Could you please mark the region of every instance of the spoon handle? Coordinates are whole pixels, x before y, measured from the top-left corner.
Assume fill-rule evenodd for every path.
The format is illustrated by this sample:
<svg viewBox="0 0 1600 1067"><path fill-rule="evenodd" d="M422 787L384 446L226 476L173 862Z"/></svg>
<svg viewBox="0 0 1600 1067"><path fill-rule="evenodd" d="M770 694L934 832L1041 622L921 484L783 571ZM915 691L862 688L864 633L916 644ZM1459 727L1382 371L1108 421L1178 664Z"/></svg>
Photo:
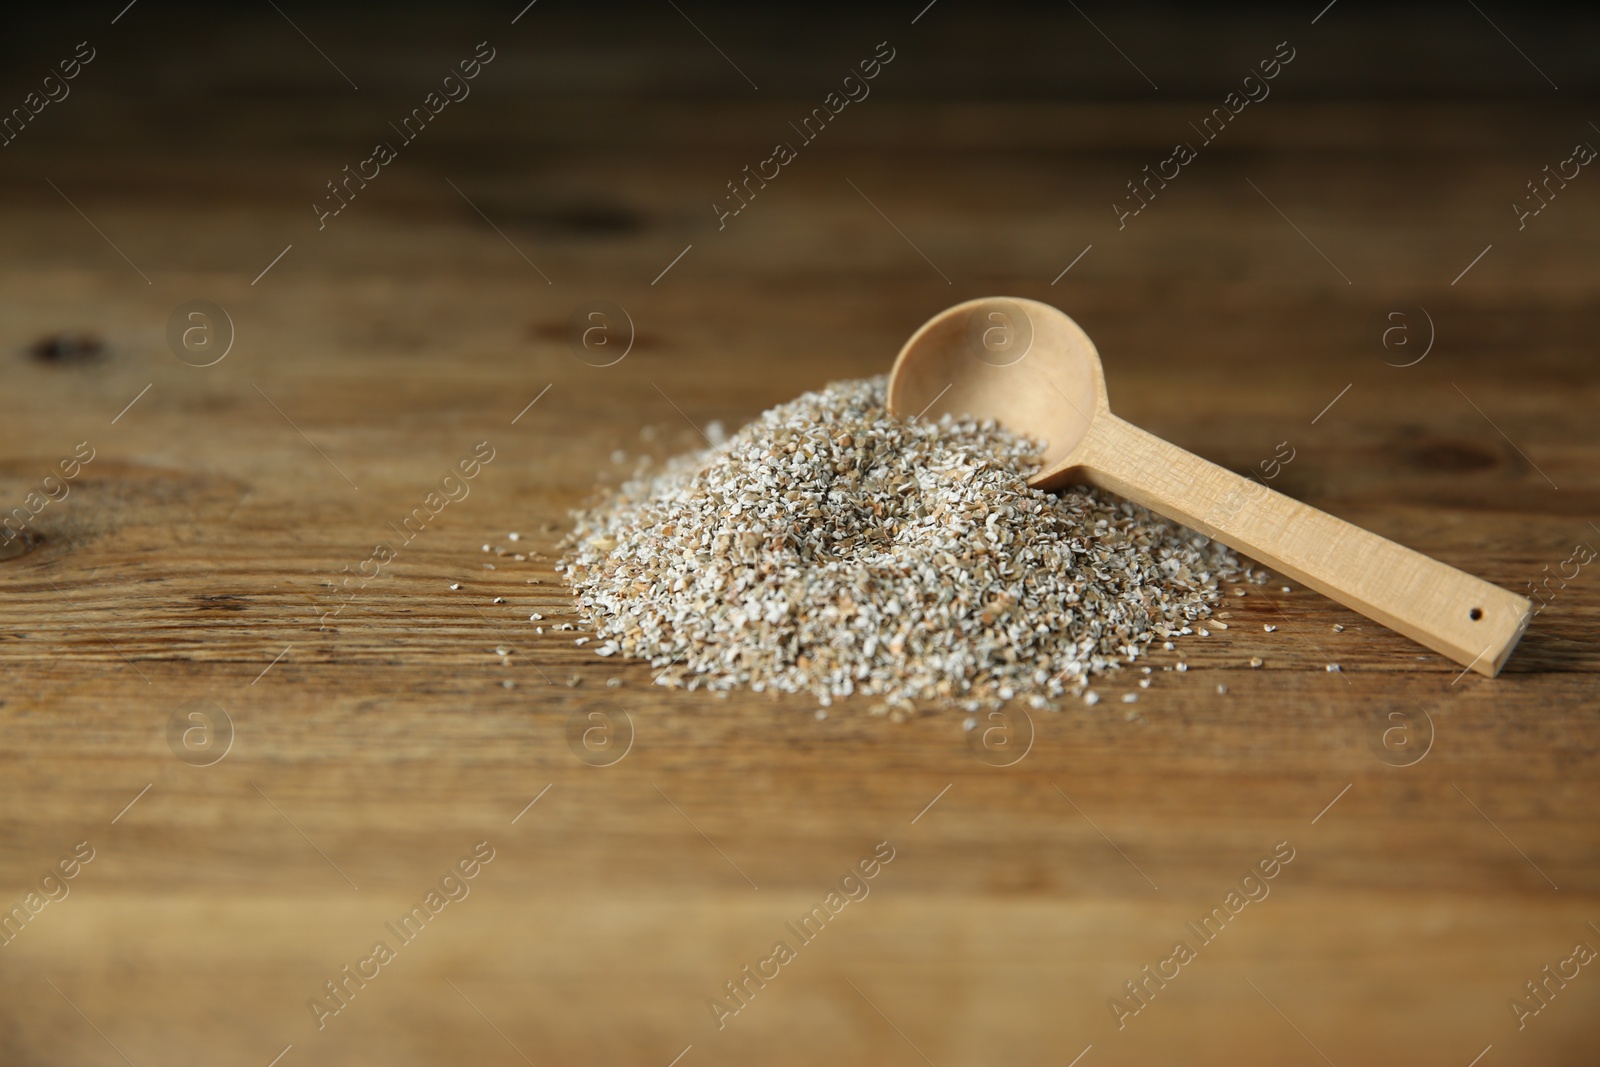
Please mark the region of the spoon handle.
<svg viewBox="0 0 1600 1067"><path fill-rule="evenodd" d="M1532 603L1515 594L1267 488L1262 482L1227 471L1108 413L1096 418L1079 450L1084 479L1175 520L1249 556L1483 675L1496 676L1528 623Z"/></svg>

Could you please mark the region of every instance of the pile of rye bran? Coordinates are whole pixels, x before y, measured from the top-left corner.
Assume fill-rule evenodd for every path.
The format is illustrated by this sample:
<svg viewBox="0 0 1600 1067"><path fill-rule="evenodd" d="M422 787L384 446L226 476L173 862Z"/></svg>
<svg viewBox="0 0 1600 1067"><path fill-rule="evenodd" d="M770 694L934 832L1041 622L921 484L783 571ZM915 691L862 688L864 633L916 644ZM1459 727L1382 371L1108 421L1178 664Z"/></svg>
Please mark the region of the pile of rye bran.
<svg viewBox="0 0 1600 1067"><path fill-rule="evenodd" d="M831 384L763 414L718 447L679 458L612 491L577 516L562 567L598 637L597 653L650 660L660 685L810 692L824 705L849 694L875 694L893 706L934 699L975 711L1023 695L1042 708L1048 698L1083 692L1091 676L1133 661L1149 643L1189 634L1220 598L1218 583L1243 571L1233 554L1207 538L1091 488L1046 493L1026 485L1040 454L1037 443L975 420L905 421L886 410L884 377Z"/></svg>

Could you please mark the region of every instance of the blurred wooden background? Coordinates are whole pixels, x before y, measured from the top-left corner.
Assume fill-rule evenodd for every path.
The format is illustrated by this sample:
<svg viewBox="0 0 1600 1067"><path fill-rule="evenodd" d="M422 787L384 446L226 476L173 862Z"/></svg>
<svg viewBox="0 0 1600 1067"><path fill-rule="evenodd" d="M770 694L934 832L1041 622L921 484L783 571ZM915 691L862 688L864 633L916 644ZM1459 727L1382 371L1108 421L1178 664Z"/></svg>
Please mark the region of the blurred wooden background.
<svg viewBox="0 0 1600 1067"><path fill-rule="evenodd" d="M0 507L21 507L81 441L95 456L30 523L25 550L0 564L0 907L17 906L79 841L95 856L0 949L0 1058L9 1064L673 1063L1063 1064L1592 1063L1600 980L1587 966L1519 1029L1508 1002L1599 933L1596 569L1559 583L1500 679L1473 676L1311 593L1274 581L1224 603L1230 628L1155 655L1147 691L1134 671L1099 686L1103 702L1012 716L1020 762L974 752L960 712L932 707L901 723L850 700L819 721L813 700L663 692L643 665L598 660L553 626L575 619L552 563L568 509L648 455L664 457L829 379L882 372L909 331L948 303L998 291L1057 302L1097 340L1119 414L1241 472L1292 444L1275 486L1520 593L1599 539L1594 361L1600 178L1582 170L1520 231L1511 205L1594 129L1593 14L1442 8L1217 11L979 9L950 1L870 11L639 5L604 14L545 3L348 13L292 5L235 15L150 3L26 17L3 45L7 108L87 39L96 58L0 152ZM870 888L720 1031L706 1004L881 840L897 851ZM496 858L320 1032L308 1004L480 840ZM872 86L722 231L709 205L885 39L896 52ZM1285 39L1296 58L1146 209L1119 232L1110 204ZM1296 858L1122 1030L1107 1005L1284 840ZM322 231L309 205L485 39L494 61ZM482 440L496 458L324 629L334 586ZM624 307L637 332L622 363L588 366L567 344L573 309L600 298ZM221 363L192 367L168 349L168 318L194 299L224 307L235 338ZM195 700L226 712L232 744L213 765L169 739ZM612 749L583 747L591 711L610 715Z"/></svg>

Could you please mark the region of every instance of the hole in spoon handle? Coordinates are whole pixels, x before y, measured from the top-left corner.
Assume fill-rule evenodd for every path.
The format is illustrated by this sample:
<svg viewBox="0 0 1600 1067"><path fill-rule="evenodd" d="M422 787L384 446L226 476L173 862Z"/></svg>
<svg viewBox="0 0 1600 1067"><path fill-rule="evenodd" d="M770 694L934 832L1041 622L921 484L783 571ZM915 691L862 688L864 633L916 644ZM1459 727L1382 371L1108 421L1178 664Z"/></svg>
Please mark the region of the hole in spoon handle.
<svg viewBox="0 0 1600 1067"><path fill-rule="evenodd" d="M1086 481L1114 492L1211 537L1482 674L1496 675L1519 639L1531 614L1529 600L1272 490L1255 479L1243 477L1192 454L1110 414L1097 418L1079 452Z"/></svg>

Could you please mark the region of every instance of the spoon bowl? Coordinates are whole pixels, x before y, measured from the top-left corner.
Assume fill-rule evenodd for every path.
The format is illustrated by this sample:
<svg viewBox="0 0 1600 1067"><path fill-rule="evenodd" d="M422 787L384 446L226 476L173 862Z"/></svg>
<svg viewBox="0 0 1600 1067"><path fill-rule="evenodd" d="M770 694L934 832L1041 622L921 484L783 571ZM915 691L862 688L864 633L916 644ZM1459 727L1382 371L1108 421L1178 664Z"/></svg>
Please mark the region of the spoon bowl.
<svg viewBox="0 0 1600 1067"><path fill-rule="evenodd" d="M1099 356L1091 340L1070 317L1050 305L1022 298L992 297L964 302L940 313L919 328L901 349L891 373L887 404L895 415L914 420L947 413L994 420L1008 430L1043 441L1042 462L1029 484L1045 490L1082 482L1109 490L1234 548L1478 672L1493 677L1505 663L1532 614L1528 600L1267 488L1263 482L1233 473L1158 438L1111 414Z"/></svg>
<svg viewBox="0 0 1600 1067"><path fill-rule="evenodd" d="M930 319L904 344L892 370L888 399L890 410L905 417L935 417L942 412L995 420L1011 431L1044 442L1041 470L1030 483L1048 488L1067 483L1074 452L1084 443L1095 420L1110 413L1100 358L1092 340L1070 317L1048 304L1021 298L983 298L956 305Z"/></svg>

